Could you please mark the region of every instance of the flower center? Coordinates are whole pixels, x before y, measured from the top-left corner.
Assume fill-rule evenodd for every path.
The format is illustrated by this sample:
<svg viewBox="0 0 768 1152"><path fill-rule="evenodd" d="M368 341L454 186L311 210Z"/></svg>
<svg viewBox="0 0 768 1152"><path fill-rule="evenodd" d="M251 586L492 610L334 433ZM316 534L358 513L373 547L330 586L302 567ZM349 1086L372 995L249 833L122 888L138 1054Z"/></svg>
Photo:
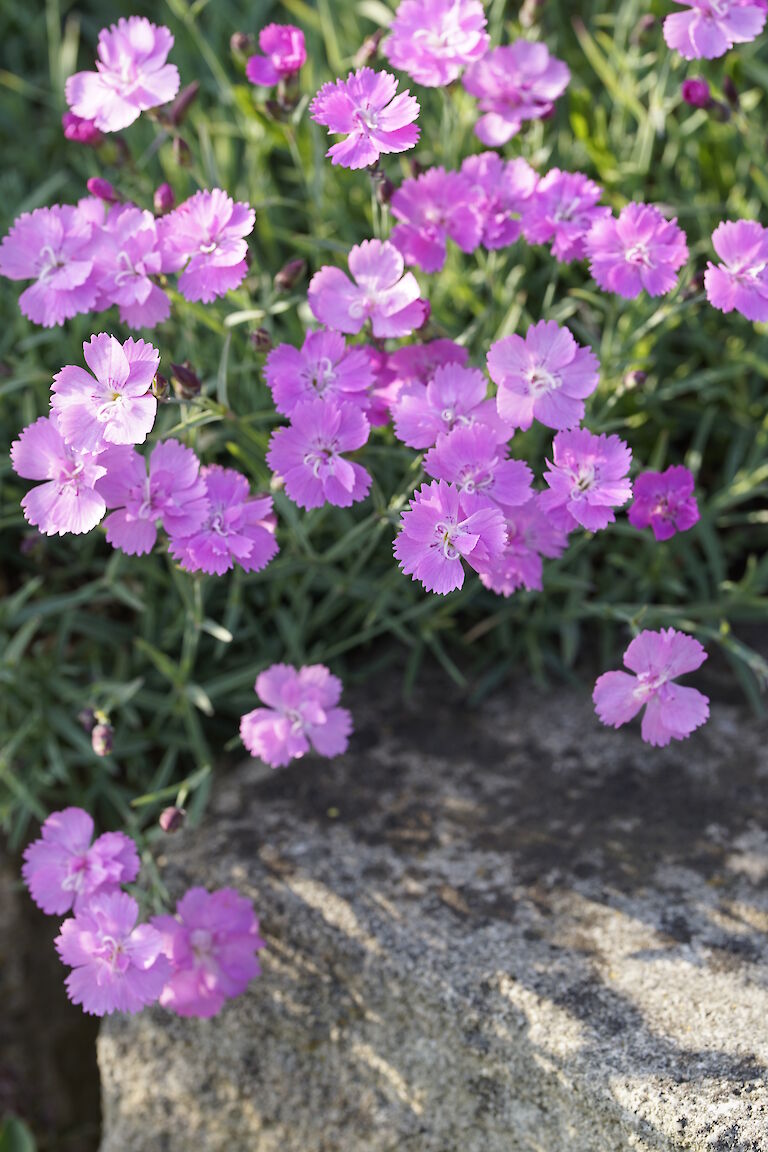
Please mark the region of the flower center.
<svg viewBox="0 0 768 1152"><path fill-rule="evenodd" d="M367 132L376 131L379 126L379 111L373 110L367 102L365 105L356 109L356 116L359 123Z"/></svg>
<svg viewBox="0 0 768 1152"><path fill-rule="evenodd" d="M460 554L454 543L455 539L464 534L459 526L449 521L444 522L440 521L435 526L435 540L434 545L442 551L446 559L453 560L460 559Z"/></svg>
<svg viewBox="0 0 768 1152"><path fill-rule="evenodd" d="M62 883L62 888L67 891L81 892L87 878L87 871L88 863L86 855L82 855L73 858L69 863L67 874Z"/></svg>
<svg viewBox="0 0 768 1152"><path fill-rule="evenodd" d="M573 475L573 495L584 495L594 484L595 480L595 470L593 466L589 465L581 466Z"/></svg>
<svg viewBox="0 0 768 1152"><path fill-rule="evenodd" d="M528 374L529 390L532 396L537 397L559 389L562 384L561 378L551 373L542 366L535 366L529 370Z"/></svg>
<svg viewBox="0 0 768 1152"><path fill-rule="evenodd" d="M44 245L40 251L40 257L43 262L38 277L39 280L44 280L51 276L55 271L64 266L64 261L61 261L50 245Z"/></svg>
<svg viewBox="0 0 768 1152"><path fill-rule="evenodd" d="M336 378L333 368L333 364L329 358L326 357L319 360L311 374L310 380L312 388L318 393L323 393L328 386L334 382Z"/></svg>
<svg viewBox="0 0 768 1152"><path fill-rule="evenodd" d="M213 937L210 931L198 928L191 931L189 937L189 944L195 956L196 960L200 961L208 958L212 950Z"/></svg>
<svg viewBox="0 0 768 1152"><path fill-rule="evenodd" d="M218 240L214 239L208 243L201 244L199 249L200 253L206 255L214 253L218 246Z"/></svg>
<svg viewBox="0 0 768 1152"><path fill-rule="evenodd" d="M117 257L117 265L119 269L115 276L115 283L118 287L127 280L137 276L136 270L132 264L129 255L122 249Z"/></svg>
<svg viewBox="0 0 768 1152"><path fill-rule="evenodd" d="M642 241L638 241L626 250L625 255L627 261L633 264L646 266L650 266L650 254L646 243Z"/></svg>

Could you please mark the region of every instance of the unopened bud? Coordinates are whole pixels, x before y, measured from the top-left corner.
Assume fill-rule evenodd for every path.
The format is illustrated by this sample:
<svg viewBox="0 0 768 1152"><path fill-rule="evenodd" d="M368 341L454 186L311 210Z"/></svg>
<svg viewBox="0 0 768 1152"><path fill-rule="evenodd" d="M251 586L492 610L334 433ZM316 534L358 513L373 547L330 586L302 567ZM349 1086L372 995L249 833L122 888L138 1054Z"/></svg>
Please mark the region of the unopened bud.
<svg viewBox="0 0 768 1152"><path fill-rule="evenodd" d="M179 830L184 824L186 815L186 811L182 808L172 806L163 810L159 818L158 822L162 830L166 833L170 834Z"/></svg>
<svg viewBox="0 0 768 1152"><path fill-rule="evenodd" d="M77 718L78 722L86 733L90 734L92 731L96 723L96 716L94 710L91 708L84 708L78 713Z"/></svg>
<svg viewBox="0 0 768 1152"><path fill-rule="evenodd" d="M305 277L307 270L307 262L302 258L297 258L285 264L274 277L274 286L276 291L281 292L289 292Z"/></svg>
<svg viewBox="0 0 768 1152"><path fill-rule="evenodd" d="M624 375L623 384L626 389L631 389L642 386L645 382L648 374L641 370L631 370Z"/></svg>
<svg viewBox="0 0 768 1152"><path fill-rule="evenodd" d="M164 182L155 189L153 200L155 211L159 216L169 211L174 207L175 199L173 189L169 183Z"/></svg>
<svg viewBox="0 0 768 1152"><path fill-rule="evenodd" d="M171 384L177 396L183 399L189 399L199 395L202 387L202 382L192 368L189 362L185 361L182 365L171 363Z"/></svg>
<svg viewBox="0 0 768 1152"><path fill-rule="evenodd" d="M379 171L374 178L375 191L377 200L381 205L385 205L389 203L395 191L395 185L383 172Z"/></svg>
<svg viewBox="0 0 768 1152"><path fill-rule="evenodd" d="M169 382L166 377L158 373L153 380L150 390L158 401L163 401L168 398L170 390Z"/></svg>
<svg viewBox="0 0 768 1152"><path fill-rule="evenodd" d="M370 63L377 55L379 50L379 46L385 33L385 29L379 29L373 34L366 38L354 58L353 65L353 69L358 69Z"/></svg>
<svg viewBox="0 0 768 1152"><path fill-rule="evenodd" d="M186 116L188 109L197 97L200 85L198 81L193 81L180 92L169 108L167 114L167 119L172 125L177 127L182 123Z"/></svg>
<svg viewBox="0 0 768 1152"><path fill-rule="evenodd" d="M91 195L108 203L118 203L120 198L112 184L107 180L97 177L92 177L87 182L87 189Z"/></svg>
<svg viewBox="0 0 768 1152"><path fill-rule="evenodd" d="M688 104L693 107L704 109L708 108L713 103L709 86L705 79L698 77L693 77L685 80L681 86L681 95L683 100Z"/></svg>
<svg viewBox="0 0 768 1152"><path fill-rule="evenodd" d="M247 59L255 52L258 46L256 39L254 36L240 32L234 32L230 39L230 50L239 63L244 64Z"/></svg>
<svg viewBox="0 0 768 1152"><path fill-rule="evenodd" d="M173 156L176 163L180 166L186 166L190 163L191 157L190 147L182 137L176 136L173 140Z"/></svg>
<svg viewBox="0 0 768 1152"><path fill-rule="evenodd" d="M270 351L273 345L271 336L267 330L263 328L259 328L250 333L250 341L254 349L260 353L266 353Z"/></svg>
<svg viewBox="0 0 768 1152"><path fill-rule="evenodd" d="M95 724L91 732L91 742L94 753L100 757L106 757L112 752L114 740L114 730L111 724L107 722Z"/></svg>
<svg viewBox="0 0 768 1152"><path fill-rule="evenodd" d="M93 120L81 118L70 110L62 115L62 125L65 139L96 148L104 139L102 132L96 127Z"/></svg>
<svg viewBox="0 0 768 1152"><path fill-rule="evenodd" d="M730 76L726 75L722 84L724 94L731 107L738 108L740 102L739 95L734 82Z"/></svg>
<svg viewBox="0 0 768 1152"><path fill-rule="evenodd" d="M279 122L284 122L288 120L290 115L290 110L285 108L280 101L274 99L270 99L265 102L264 107L265 110L271 118Z"/></svg>

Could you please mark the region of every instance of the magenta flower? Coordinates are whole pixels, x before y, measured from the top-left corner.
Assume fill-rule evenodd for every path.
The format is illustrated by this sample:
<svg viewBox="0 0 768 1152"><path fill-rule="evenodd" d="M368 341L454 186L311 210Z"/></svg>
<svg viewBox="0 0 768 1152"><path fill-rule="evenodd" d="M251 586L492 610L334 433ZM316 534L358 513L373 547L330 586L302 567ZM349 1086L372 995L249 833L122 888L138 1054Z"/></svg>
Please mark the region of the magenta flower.
<svg viewBox="0 0 768 1152"><path fill-rule="evenodd" d="M707 297L712 306L726 313L736 310L751 321L768 322L768 229L753 221L721 222L712 234L712 242L716 252L723 262L715 265L709 261L704 281Z"/></svg>
<svg viewBox="0 0 768 1152"><path fill-rule="evenodd" d="M328 128L329 133L344 134L346 139L333 145L326 154L334 164L354 169L364 168L375 163L382 154L399 153L414 147L419 138L419 127L414 123L420 111L419 102L406 91L396 96L398 82L394 76L365 67L352 74L345 80L340 79L324 84L310 104L311 119Z"/></svg>
<svg viewBox="0 0 768 1152"><path fill-rule="evenodd" d="M274 768L285 766L293 759L300 759L312 749L320 756L332 758L345 752L352 729L352 718L348 710L337 706L342 693L342 682L323 665L306 666L299 669L278 663L260 674L255 683L256 694L266 707L257 708L242 717L240 727L241 738L249 753Z"/></svg>
<svg viewBox="0 0 768 1152"><path fill-rule="evenodd" d="M62 126L66 140L81 143L88 146L97 147L104 139L103 135L92 120L84 119L71 112L65 112L62 117Z"/></svg>
<svg viewBox="0 0 768 1152"><path fill-rule="evenodd" d="M108 213L100 234L95 266L100 294L99 306L105 308L116 303L119 307L121 322L135 328L152 327L168 318L171 309L168 297L152 278L165 270L154 216L148 211L143 211L133 205L115 205Z"/></svg>
<svg viewBox="0 0 768 1152"><path fill-rule="evenodd" d="M568 329L550 321L541 321L527 330L525 338L515 335L506 336L493 344L488 352L488 368L491 378L498 385L497 404L499 416L514 428L529 429L534 419L549 427L561 430L574 427L583 419L585 410L584 399L595 391L599 381L599 362L591 349L578 344Z"/></svg>
<svg viewBox="0 0 768 1152"><path fill-rule="evenodd" d="M693 107L706 109L710 107L712 103L712 98L709 85L705 79L698 77L692 77L683 81L681 88L681 94L683 101Z"/></svg>
<svg viewBox="0 0 768 1152"><path fill-rule="evenodd" d="M517 508L505 510L505 523L507 535L507 542L503 552L491 562L480 567L479 573L482 584L488 589L507 598L520 588L542 591L543 564L542 557L554 559L561 555L567 546L568 538L567 530L554 522L543 508L541 501L542 494L536 493L523 505Z"/></svg>
<svg viewBox="0 0 768 1152"><path fill-rule="evenodd" d="M737 43L744 43L754 40L762 30L766 19L766 5L760 0L674 0L689 10L670 14L665 18L663 28L664 37L669 48L677 51L686 59L713 59L724 54Z"/></svg>
<svg viewBox="0 0 768 1152"><path fill-rule="evenodd" d="M671 466L662 473L649 471L638 476L634 482L634 500L628 512L628 519L633 526L641 530L650 526L657 541L667 540L677 533L690 529L700 518L697 502L694 493L694 476L685 466Z"/></svg>
<svg viewBox="0 0 768 1152"><path fill-rule="evenodd" d="M346 400L364 409L368 407L368 389L374 385L374 375L366 348L348 348L343 335L337 332L321 329L317 331L307 332L301 350L287 344L279 345L268 354L264 370L266 381L271 390L277 411L289 418L299 403L319 397L340 402Z"/></svg>
<svg viewBox="0 0 768 1152"><path fill-rule="evenodd" d="M500 444L512 437L512 429L497 416L495 400L487 398L487 381L481 371L450 362L437 368L431 381L426 385L415 383L404 386L393 408L395 435L408 446L419 449L427 448L436 443L439 436L450 431L457 425L471 425L481 423L490 426Z"/></svg>
<svg viewBox="0 0 768 1152"><path fill-rule="evenodd" d="M625 206L618 218L608 217L593 224L586 238L585 249L590 261L590 270L599 287L628 299L636 298L643 289L652 297L668 293L676 284L678 271L688 260L688 250L685 235L675 219L667 221L656 206L632 202Z"/></svg>
<svg viewBox="0 0 768 1152"><path fill-rule="evenodd" d="M553 441L553 462L548 462L549 471L543 477L551 490L541 496L541 508L550 514L561 512L562 521L555 515L555 522L570 528L574 527L574 521L586 529L593 532L604 528L615 520L613 508L622 505L631 497L632 491L628 476L631 460L631 450L618 436L595 435L586 429L558 432Z"/></svg>
<svg viewBox="0 0 768 1152"><path fill-rule="evenodd" d="M383 44L382 51L393 67L407 73L415 82L427 87L438 87L448 85L458 77L463 67L484 57L490 39L485 30L487 21L481 0L402 0L389 29L391 34Z"/></svg>
<svg viewBox="0 0 768 1152"><path fill-rule="evenodd" d="M106 510L105 501L95 489L96 482L107 471L95 454L77 451L66 444L57 427L54 418L42 417L25 428L11 447L11 457L14 470L21 478L44 481L22 498L21 505L26 520L46 535L82 534L88 532L100 522Z"/></svg>
<svg viewBox="0 0 768 1152"><path fill-rule="evenodd" d="M279 551L275 537L276 519L274 515L272 498L268 496L251 496L247 479L237 471L210 464L199 472L205 483L205 491L209 504L208 517L202 525L190 533L186 526L177 532L170 520L163 520L170 537L169 551L186 571L203 571L209 574L221 575L237 564L246 572L261 571Z"/></svg>
<svg viewBox="0 0 768 1152"><path fill-rule="evenodd" d="M252 231L255 223L255 212L248 204L234 201L224 190L218 188L198 192L157 223L163 252L163 271L183 269L178 281L178 289L187 300L208 303L238 287L247 274L247 243L245 239Z"/></svg>
<svg viewBox="0 0 768 1152"><path fill-rule="evenodd" d="M96 452L110 444L127 444L142 443L153 427L157 408L157 399L149 392L159 364L159 352L150 344L130 338L122 344L113 336L101 332L82 345L85 360L93 375L78 366L66 365L53 378L51 407L58 420L58 427L67 444L82 451Z"/></svg>
<svg viewBox="0 0 768 1152"><path fill-rule="evenodd" d="M40 208L19 217L0 245L0 275L12 280L35 280L22 294L19 301L22 313L30 320L45 327L60 325L76 314L88 312L95 307L99 292L93 272L96 241L93 220L74 206L57 206Z"/></svg>
<svg viewBox="0 0 768 1152"><path fill-rule="evenodd" d="M488 250L506 247L517 239L521 231L520 216L536 190L538 177L533 168L520 156L505 163L496 152L491 151L468 157L462 162L461 173L471 182L473 199L482 222L481 244Z"/></svg>
<svg viewBox="0 0 768 1152"><path fill-rule="evenodd" d="M476 494L492 504L501 507L503 511L526 503L531 497L532 472L525 462L507 458L506 449L499 446L495 433L486 424L458 425L451 432L438 438L437 444L430 449L424 460L424 468L428 475L437 480L444 480L455 486L462 496Z"/></svg>
<svg viewBox="0 0 768 1152"><path fill-rule="evenodd" d="M325 265L312 277L308 292L309 305L318 321L332 329L349 334L359 333L367 320L371 320L373 335L378 338L399 337L408 335L423 324L427 315L427 304L419 296L419 286L412 273L404 273L404 258L393 244L374 239L364 241L350 250L348 261L354 284L340 269Z"/></svg>
<svg viewBox="0 0 768 1152"><path fill-rule="evenodd" d="M276 85L282 78L290 76L298 72L306 61L306 52L304 35L300 28L290 25L280 25L273 23L263 28L259 34L259 45L264 55L252 55L246 63L246 76L252 84L268 87Z"/></svg>
<svg viewBox="0 0 768 1152"><path fill-rule="evenodd" d="M189 889L178 903L175 915L154 916L150 924L161 934L163 952L170 962L172 974L160 996L160 1004L180 1016L206 1018L218 1015L226 1000L239 996L261 971L256 952L264 946L251 902L230 887L210 893L200 886Z"/></svg>
<svg viewBox="0 0 768 1152"><path fill-rule="evenodd" d="M422 583L426 590L442 595L463 586L465 576L462 559L475 571L490 563L503 552L506 538L504 515L499 507L475 494L461 492L457 487L440 480L422 486L414 495L407 509L402 513L399 532L394 543L394 554L403 573Z"/></svg>
<svg viewBox="0 0 768 1152"><path fill-rule="evenodd" d="M393 216L400 221L392 231L391 242L398 248L407 264L415 265L430 274L441 270L445 262L447 239L451 238L463 252L473 252L480 242L483 229L482 219L475 206L472 185L466 177L456 172L447 172L441 167L430 169L415 179L407 179L394 193L390 203Z"/></svg>
<svg viewBox="0 0 768 1152"><path fill-rule="evenodd" d="M99 33L97 71L83 71L70 76L66 83L65 92L68 105L76 115L92 121L101 132L113 132L127 127L137 119L141 112L169 102L177 95L180 81L177 68L165 62L175 39L166 27L154 25L144 17L133 16L103 30Z"/></svg>
<svg viewBox="0 0 768 1152"><path fill-rule="evenodd" d="M200 476L199 460L192 450L175 440L168 440L154 446L149 459L149 476L145 459L130 447L111 447L99 457L107 472L96 484L97 491L104 498L107 508L114 509L104 521L108 543L131 556L149 553L156 543L158 522L170 536L187 537L200 529L206 521L210 510L205 480Z"/></svg>
<svg viewBox="0 0 768 1152"><path fill-rule="evenodd" d="M343 453L357 450L367 442L370 431L369 421L356 405L318 398L298 404L291 414L291 425L276 430L272 436L267 456L267 464L277 474L283 477L287 494L300 507L307 509L316 508L328 502L342 508L366 498L371 484L371 477L364 467L344 458Z"/></svg>
<svg viewBox="0 0 768 1152"><path fill-rule="evenodd" d="M631 720L645 706L641 729L642 740L654 746L664 747L673 739L685 739L697 728L706 722L709 714L709 701L701 692L688 687L681 687L673 682L678 676L697 670L707 658L704 648L696 639L670 628L659 631L642 631L630 644L623 657L623 663L634 675L619 671L606 672L597 679L593 695L596 713L604 724L617 728Z"/></svg>
<svg viewBox="0 0 768 1152"><path fill-rule="evenodd" d="M599 185L580 172L569 173L554 168L540 179L534 193L523 205L522 227L525 238L530 244L551 243L552 254L559 261L565 263L584 257L586 237L595 221L608 219L611 215L609 207L597 205L603 191Z"/></svg>
<svg viewBox="0 0 768 1152"><path fill-rule="evenodd" d="M131 883L139 873L139 859L134 841L122 832L104 833L93 842L94 823L89 814L76 806L51 814L42 825L41 838L29 844L24 853L22 876L35 904L47 914L63 915L73 909L76 913L85 906L95 894L116 892L122 884Z"/></svg>
<svg viewBox="0 0 768 1152"><path fill-rule="evenodd" d="M73 969L66 981L68 996L73 1003L81 1005L86 1013L102 1017L116 1011L134 1014L158 999L171 973L171 965L161 951L163 939L161 933L148 924L136 925L139 910L137 901L124 892L98 893L71 918L65 920L55 944L63 963Z"/></svg>
<svg viewBox="0 0 768 1152"><path fill-rule="evenodd" d="M494 48L466 70L462 82L467 91L478 99L480 112L484 113L475 126L475 132L483 143L491 147L503 145L517 133L524 121L545 117L551 113L555 100L565 91L570 79L570 71L565 63L551 56L545 44L518 40L510 45Z"/></svg>

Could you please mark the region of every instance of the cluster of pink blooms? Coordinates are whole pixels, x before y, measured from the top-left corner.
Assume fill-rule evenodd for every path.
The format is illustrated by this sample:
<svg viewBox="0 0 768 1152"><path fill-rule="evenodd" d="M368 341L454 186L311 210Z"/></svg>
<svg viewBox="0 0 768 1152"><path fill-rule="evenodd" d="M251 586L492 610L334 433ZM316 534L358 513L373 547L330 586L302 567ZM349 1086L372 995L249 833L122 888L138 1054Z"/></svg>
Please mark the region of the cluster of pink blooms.
<svg viewBox="0 0 768 1152"><path fill-rule="evenodd" d="M170 301L160 282L170 273L178 273L178 289L187 300L210 302L239 286L246 274L247 237L253 230L255 214L247 204L236 203L221 189L199 192L160 219L132 204L107 204L95 197L87 197L75 205L54 205L21 215L0 245L0 274L12 280L33 280L20 297L21 311L31 320L46 327L58 325L77 314L100 312L117 304L121 322L133 328L151 328L169 318Z"/></svg>
<svg viewBox="0 0 768 1152"><path fill-rule="evenodd" d="M240 995L261 970L255 953L264 946L251 903L231 888L212 892L192 887L178 903L175 915L157 916L147 923L139 923L139 904L122 888L138 878L140 864L135 842L123 832L105 833L93 840L94 822L86 811L73 807L52 813L43 824L40 837L25 849L22 875L35 903L48 915L73 914L63 922L55 944L63 963L71 970L65 981L69 998L88 1014L103 1016L117 1011L133 1014L156 1002L181 1016L211 1017L220 1011L226 1000Z"/></svg>

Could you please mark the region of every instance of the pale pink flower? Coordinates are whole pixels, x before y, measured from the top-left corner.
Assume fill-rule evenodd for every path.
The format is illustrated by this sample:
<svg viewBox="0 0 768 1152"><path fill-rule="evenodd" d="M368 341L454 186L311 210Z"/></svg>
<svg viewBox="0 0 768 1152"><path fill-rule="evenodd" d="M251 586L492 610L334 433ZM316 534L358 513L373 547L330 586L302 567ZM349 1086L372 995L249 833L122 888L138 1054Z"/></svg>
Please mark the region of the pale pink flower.
<svg viewBox="0 0 768 1152"><path fill-rule="evenodd" d="M391 74L364 67L344 80L338 79L323 85L309 106L312 119L328 128L329 133L344 134L347 138L331 147L326 154L335 165L358 169L374 164L381 154L399 153L414 147L419 138L419 128L414 122L420 112L419 102L406 91L397 95L398 81Z"/></svg>
<svg viewBox="0 0 768 1152"><path fill-rule="evenodd" d="M507 540L504 550L501 555L479 569L480 578L484 587L506 598L522 587L529 590L542 591L543 568L542 557L553 559L561 556L568 544L568 531L554 521L542 506L541 498L543 494L537 492L522 506L505 510L505 521Z"/></svg>
<svg viewBox="0 0 768 1152"><path fill-rule="evenodd" d="M246 477L234 470L217 465L209 465L201 470L200 474L205 483L205 493L209 506L207 518L201 526L190 532L190 525L165 524L170 537L169 551L186 571L203 571L209 574L222 575L236 564L247 572L261 571L279 551L275 538L276 520L273 511L273 502L271 496L251 495Z"/></svg>
<svg viewBox="0 0 768 1152"><path fill-rule="evenodd" d="M482 58L487 49L489 38L486 30L486 17L481 0L402 0L389 29L391 34L383 44L382 51L393 67L407 73L414 81L427 87L445 86L457 78L463 67Z"/></svg>
<svg viewBox="0 0 768 1152"><path fill-rule="evenodd" d="M599 287L628 299L636 298L644 289L651 297L666 294L677 284L678 272L688 259L688 250L685 235L675 219L668 221L655 206L631 202L622 210L617 219L610 216L593 224L585 240L585 249L590 261L590 270Z"/></svg>
<svg viewBox="0 0 768 1152"><path fill-rule="evenodd" d="M65 94L70 109L77 115L90 120L103 132L114 132L129 126L138 118L141 112L167 103L177 95L180 81L177 67L166 63L174 39L167 27L155 25L144 17L132 16L102 30L99 34L97 72L85 71L70 76L66 83Z"/></svg>
<svg viewBox="0 0 768 1152"><path fill-rule="evenodd" d="M83 534L89 531L100 522L106 510L104 499L96 490L96 482L107 472L96 454L78 451L66 444L53 418L41 417L24 429L18 439L11 446L11 457L14 470L23 478L44 481L24 495L21 504L25 519L45 535Z"/></svg>
<svg viewBox="0 0 768 1152"><path fill-rule="evenodd" d="M299 403L292 412L290 425L276 430L272 436L267 456L267 464L278 475L283 477L287 494L299 506L307 509L320 507L326 502L341 507L348 507L366 497L371 484L371 476L362 466L345 458L344 453L357 450L367 442L370 430L369 421L356 405L317 398Z"/></svg>
<svg viewBox="0 0 768 1152"><path fill-rule="evenodd" d="M303 758L311 749L321 756L331 758L346 752L353 719L348 710L338 706L343 683L322 664L299 668L277 663L258 675L255 685L255 692L266 707L257 708L241 718L240 735L249 753L274 768L286 766L291 760Z"/></svg>
<svg viewBox="0 0 768 1152"><path fill-rule="evenodd" d="M686 11L672 13L665 18L663 30L667 45L688 60L697 58L712 59L723 55L736 44L754 40L763 29L766 19L766 5L763 0L674 0L680 5L686 7Z"/></svg>
<svg viewBox="0 0 768 1152"><path fill-rule="evenodd" d="M357 334L370 318L374 336L381 338L406 336L423 323L427 314L427 303L419 297L420 288L412 272L404 273L404 258L393 244L374 239L364 241L350 250L348 261L354 283L340 269L325 265L313 276L309 286L308 296L310 308L317 319L331 329L350 334Z"/></svg>
<svg viewBox="0 0 768 1152"><path fill-rule="evenodd" d="M473 199L482 221L482 245L489 250L503 248L513 243L521 233L521 216L537 189L538 177L533 168L521 157L504 162L497 153L489 151L468 157L462 162L461 173L471 182Z"/></svg>
<svg viewBox="0 0 768 1152"><path fill-rule="evenodd" d="M484 144L492 147L503 145L517 133L524 121L545 117L551 112L555 101L565 90L570 79L570 71L565 63L551 56L545 44L518 40L512 44L492 49L480 60L470 66L464 74L463 84L467 91L478 99L482 115L475 127L475 132Z"/></svg>
<svg viewBox="0 0 768 1152"><path fill-rule="evenodd" d="M99 306L105 308L115 303L119 306L121 322L135 328L152 327L168 318L170 311L170 301L165 293L152 278L164 271L163 260L155 219L151 212L142 210L133 205L115 205L109 211L100 233L95 268L100 294Z"/></svg>
<svg viewBox="0 0 768 1152"><path fill-rule="evenodd" d="M488 425L459 425L446 435L441 435L424 459L424 468L428 475L438 480L444 480L454 485L462 495L476 494L505 511L509 508L525 504L531 496L532 471L524 461L507 458L507 448L498 444L495 434Z"/></svg>
<svg viewBox="0 0 768 1152"><path fill-rule="evenodd" d="M183 269L178 281L178 289L187 300L209 303L239 286L247 272L247 243L245 239L252 231L255 223L255 212L248 204L235 201L220 188L198 192L174 210L157 222L162 250L164 271Z"/></svg>
<svg viewBox="0 0 768 1152"><path fill-rule="evenodd" d="M487 380L481 371L454 362L437 367L429 384L411 383L403 387L393 408L395 435L410 447L420 449L432 446L441 434L446 433L458 425L486 424L492 429L499 444L511 438L513 429L498 417L494 399L487 397Z"/></svg>
<svg viewBox="0 0 768 1152"><path fill-rule="evenodd" d="M705 288L710 305L726 313L736 310L751 321L768 322L768 230L755 221L740 220L733 222L721 222L712 234L712 243L722 263L715 265L709 261L705 275Z"/></svg>
<svg viewBox="0 0 768 1152"><path fill-rule="evenodd" d="M367 348L347 347L343 334L337 332L322 329L306 333L301 350L287 344L278 345L268 355L264 369L265 379L271 390L277 411L289 417L300 402L318 397L354 403L364 409L368 407L368 390L373 386L374 376Z"/></svg>
<svg viewBox="0 0 768 1152"><path fill-rule="evenodd" d="M603 193L600 186L580 172L565 172L555 168L546 173L538 182L535 192L523 205L522 227L525 238L530 243L551 243L551 251L558 261L565 263L584 257L586 237L594 222L611 217L611 208L597 204Z"/></svg>
<svg viewBox="0 0 768 1152"><path fill-rule="evenodd" d="M100 332L83 345L84 358L93 375L78 366L66 365L53 378L51 407L57 418L59 430L68 444L82 451L95 452L110 444L141 444L153 427L157 408L157 401L150 391L159 363L159 353L151 344L130 338L122 344L113 336Z"/></svg>
<svg viewBox="0 0 768 1152"><path fill-rule="evenodd" d="M393 216L400 222L392 230L391 241L401 252L407 264L415 265L430 274L442 269L446 256L447 238L451 239L464 252L472 252L479 245L483 230L483 220L477 209L472 184L466 176L456 172L446 172L441 166L428 170L417 178L406 180L393 194L390 205Z"/></svg>
<svg viewBox="0 0 768 1152"><path fill-rule="evenodd" d="M596 712L604 724L617 728L631 720L645 706L641 734L644 741L658 747L666 746L674 739L685 739L697 728L706 722L709 714L709 700L694 688L681 687L673 682L679 676L697 670L707 658L704 648L696 639L670 628L659 631L643 631L631 642L624 655L623 663L634 675L619 671L606 672L597 679L593 695Z"/></svg>
<svg viewBox="0 0 768 1152"><path fill-rule="evenodd" d="M541 507L564 527L574 528L576 523L593 532L603 529L615 520L613 508L623 505L631 497L632 491L628 476L632 454L627 445L617 436L596 435L585 429L558 432L553 441L553 461L548 463L549 470L543 476L550 490L541 496ZM558 519L558 512L564 519Z"/></svg>
<svg viewBox="0 0 768 1152"><path fill-rule="evenodd" d="M300 70L306 59L305 41L303 32L295 26L272 23L260 30L259 43L263 55L252 55L246 63L246 76L253 84L267 87L276 85L282 78L292 76Z"/></svg>

